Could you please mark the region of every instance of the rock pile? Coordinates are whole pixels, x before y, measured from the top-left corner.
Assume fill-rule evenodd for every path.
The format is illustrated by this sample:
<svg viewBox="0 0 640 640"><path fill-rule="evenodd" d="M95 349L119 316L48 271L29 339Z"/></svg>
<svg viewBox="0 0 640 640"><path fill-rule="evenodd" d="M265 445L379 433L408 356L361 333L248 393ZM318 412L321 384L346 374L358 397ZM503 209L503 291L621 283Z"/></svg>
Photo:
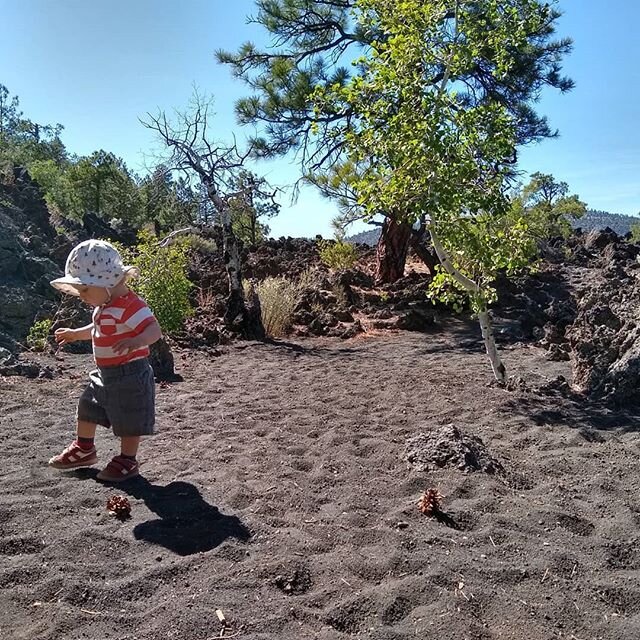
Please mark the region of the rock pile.
<svg viewBox="0 0 640 640"><path fill-rule="evenodd" d="M61 275L61 265L52 259L52 249L60 244L55 230L49 221L49 212L38 188L24 169L16 168L9 184L0 183L0 345L12 351L18 351L34 321L42 317L52 317L56 310L56 294L49 284L50 280Z"/></svg>
<svg viewBox="0 0 640 640"><path fill-rule="evenodd" d="M446 425L417 435L407 440L403 457L412 467L421 472L438 470L444 468L451 468L466 472L482 471L489 474L503 473L504 469L500 463L488 453L486 446L480 437L464 433L453 425Z"/></svg>

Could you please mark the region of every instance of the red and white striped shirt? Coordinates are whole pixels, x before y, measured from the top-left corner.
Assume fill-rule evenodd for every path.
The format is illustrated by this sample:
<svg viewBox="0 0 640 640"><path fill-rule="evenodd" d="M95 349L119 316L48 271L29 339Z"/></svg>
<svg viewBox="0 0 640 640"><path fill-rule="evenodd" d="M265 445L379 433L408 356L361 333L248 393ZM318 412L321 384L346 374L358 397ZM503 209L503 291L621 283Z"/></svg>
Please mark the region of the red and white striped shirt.
<svg viewBox="0 0 640 640"><path fill-rule="evenodd" d="M113 300L101 307L97 307L93 313L93 321L92 340L94 356L97 365L101 367L117 366L150 355L148 346L123 354L116 353L112 346L122 339L138 336L155 320L153 313L144 301L132 291Z"/></svg>

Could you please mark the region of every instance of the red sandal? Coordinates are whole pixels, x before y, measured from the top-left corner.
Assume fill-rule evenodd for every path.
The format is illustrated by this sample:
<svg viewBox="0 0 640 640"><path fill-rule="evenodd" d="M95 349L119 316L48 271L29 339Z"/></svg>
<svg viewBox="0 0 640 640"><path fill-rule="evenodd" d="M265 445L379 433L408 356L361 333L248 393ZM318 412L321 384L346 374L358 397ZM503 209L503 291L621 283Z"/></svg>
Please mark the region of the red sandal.
<svg viewBox="0 0 640 640"><path fill-rule="evenodd" d="M63 470L89 466L94 465L98 460L95 446L88 450L82 449L75 440L61 453L53 457L48 461L48 465L54 468Z"/></svg>
<svg viewBox="0 0 640 640"><path fill-rule="evenodd" d="M139 465L137 461L120 456L116 456L111 460L103 470L98 473L97 479L108 482L121 482L139 475Z"/></svg>

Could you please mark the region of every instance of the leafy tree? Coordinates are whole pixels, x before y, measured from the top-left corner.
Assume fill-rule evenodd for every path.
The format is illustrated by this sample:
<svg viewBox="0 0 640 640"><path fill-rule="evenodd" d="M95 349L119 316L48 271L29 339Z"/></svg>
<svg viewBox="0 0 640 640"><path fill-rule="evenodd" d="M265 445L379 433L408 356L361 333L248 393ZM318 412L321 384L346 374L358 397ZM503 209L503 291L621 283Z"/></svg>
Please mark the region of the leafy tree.
<svg viewBox="0 0 640 640"><path fill-rule="evenodd" d="M112 224L125 223L134 227L140 227L145 221L144 192L138 185L136 177L128 170L124 162L110 153L99 151L89 156L61 164L49 159L35 160L27 164L30 173L42 187L48 204L56 208L64 216L81 222L87 212L92 211Z"/></svg>
<svg viewBox="0 0 640 640"><path fill-rule="evenodd" d="M230 189L237 194L229 199L233 228L236 236L244 243L254 247L266 238L270 230L265 221L279 214L280 206L275 200L276 190L271 190L266 180L247 170L242 170L230 180Z"/></svg>
<svg viewBox="0 0 640 640"><path fill-rule="evenodd" d="M381 211L390 212L394 221L410 226L425 218L435 250L442 264L432 288L432 295L441 296L452 287L466 296L478 318L496 379L504 380L507 373L495 346L488 308L497 296L493 284L498 272L513 273L527 266L532 257L532 244L525 218L513 214L506 189L518 143L522 141L524 123L508 104L496 99L478 99L460 78L469 78L469 67L477 65L479 52L485 52L482 59L490 61L488 86L496 86L512 76L530 42L530 34L544 32L554 14L534 0L487 0L481 4L458 1L452 15L449 3L406 0L400 3L390 0L358 0L364 29L383 35L360 62L360 74L343 86L318 88L314 97L320 113L324 112L324 104L343 104L360 115L358 128L345 136L350 159L360 168L352 186L362 207L372 216Z"/></svg>
<svg viewBox="0 0 640 640"><path fill-rule="evenodd" d="M513 207L520 208L525 212L531 233L541 240L547 239L554 236L567 236L571 230L570 219L578 219L586 213L586 204L580 200L577 195L568 195L569 189L567 182L559 182L551 175L537 172L531 175L531 180L514 199Z"/></svg>
<svg viewBox="0 0 640 640"><path fill-rule="evenodd" d="M7 88L0 84L0 163L4 166L21 165L26 167L42 188L48 204L64 216L81 222L87 212L94 212L114 226L123 223L139 228L147 222L153 222L159 233L193 222L197 219L201 199L182 176L176 180L161 167L142 180L129 170L124 161L108 151L100 150L84 157L69 156L60 138L62 125L42 125L24 117L17 96L11 96Z"/></svg>
<svg viewBox="0 0 640 640"><path fill-rule="evenodd" d="M172 177L172 172L160 164L156 169L143 179L140 184L140 195L144 212L144 221L153 223L157 234L159 234L197 223L199 203L198 197L187 180L181 176L176 180Z"/></svg>
<svg viewBox="0 0 640 640"><path fill-rule="evenodd" d="M0 84L0 161L28 166L31 162L41 160L52 160L61 164L67 160L66 150L60 138L63 129L62 125L43 125L24 118L20 108L19 97L10 95L6 86Z"/></svg>
<svg viewBox="0 0 640 640"><path fill-rule="evenodd" d="M11 97L7 88L0 84L0 162L4 165L24 165L42 187L48 204L57 208L62 215L81 221L86 211L92 211L111 221L124 221L134 224L140 222L141 206L136 177L129 171L124 162L113 154L100 150L86 157L70 158L60 137L63 129L61 125L44 125L23 117L18 96Z"/></svg>
<svg viewBox="0 0 640 640"><path fill-rule="evenodd" d="M42 188L48 205L58 210L63 216L80 222L84 213L84 208L76 186L69 178L68 168L57 163L52 159L46 160L35 160L28 165L29 172Z"/></svg>
<svg viewBox="0 0 640 640"><path fill-rule="evenodd" d="M251 43L244 44L236 53L218 52L218 60L231 65L235 75L245 81L252 91L252 95L239 101L236 106L240 123L262 124L262 132L254 142L262 155L278 155L293 149L299 151L303 173L317 183L317 172L329 172L336 163L342 162L350 138L361 130L363 112L342 93L349 86L354 86L369 72L367 64L391 38L379 21L386 11L395 9L396 2L368 3L357 0L258 0L256 22L264 26L271 38L269 47L261 50ZM560 62L571 46L570 40L554 40L555 24L560 13L548 4L533 0L445 1L424 2L425 9L434 12L430 30L421 34L421 50L426 43L436 53L425 67L420 66L420 83L435 91L445 78L457 93L456 107L464 109L497 104L513 121L515 139L520 144L555 135L544 117L539 116L531 106L545 85L567 91L573 83L561 75ZM402 219L402 211L382 208L375 213L386 217L381 242L389 244L379 252L379 280L392 280L404 271L403 255L412 232ZM449 59L451 48L451 29L458 24L459 32L473 39L474 46L465 48L464 58ZM516 25L520 36L505 65L499 34L504 33L504 25ZM415 104L419 114L429 120L424 104ZM395 110L381 114L382 122L395 117ZM317 100L332 93L334 100ZM371 161L375 162L375 150L371 150ZM516 158L514 149L511 162Z"/></svg>
<svg viewBox="0 0 640 640"><path fill-rule="evenodd" d="M340 213L332 222L344 230L352 223L367 217L366 213L358 201L357 195L351 186L357 179L360 174L360 170L352 160L347 159L337 162L326 170L320 170L306 175L306 180L318 188L322 196L334 201L338 206Z"/></svg>
<svg viewBox="0 0 640 640"><path fill-rule="evenodd" d="M22 117L22 113L19 109L19 98L15 96L10 97L8 88L0 83L0 143L6 143L8 139L14 135L17 128L18 123Z"/></svg>
<svg viewBox="0 0 640 640"><path fill-rule="evenodd" d="M109 208L111 201L110 195L106 193L111 183L118 180L118 161L112 153L101 150L95 152L89 156L81 158L76 162L70 170L70 179L78 191L84 209L92 211L99 215Z"/></svg>
<svg viewBox="0 0 640 640"><path fill-rule="evenodd" d="M139 191L135 179L122 159L116 157L113 153L100 150L81 158L70 166L67 172L68 180L77 194L82 211L92 211L107 220L117 220L126 222L136 226L140 224L143 210Z"/></svg>

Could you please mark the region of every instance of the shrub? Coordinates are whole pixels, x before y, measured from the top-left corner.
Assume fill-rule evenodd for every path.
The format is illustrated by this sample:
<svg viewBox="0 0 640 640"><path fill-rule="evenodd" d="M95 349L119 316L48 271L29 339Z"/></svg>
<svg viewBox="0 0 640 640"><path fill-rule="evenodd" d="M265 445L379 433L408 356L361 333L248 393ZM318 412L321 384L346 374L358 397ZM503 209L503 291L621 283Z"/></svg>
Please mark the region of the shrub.
<svg viewBox="0 0 640 640"><path fill-rule="evenodd" d="M640 224L638 223L633 223L630 228L631 238L631 242L636 243L640 242Z"/></svg>
<svg viewBox="0 0 640 640"><path fill-rule="evenodd" d="M344 286L340 284L336 284L332 287L332 291L336 298L337 304L343 307L347 307L349 303L346 290Z"/></svg>
<svg viewBox="0 0 640 640"><path fill-rule="evenodd" d="M188 242L191 249L197 253L205 255L212 255L217 253L217 246L214 241L196 234L189 234L185 237Z"/></svg>
<svg viewBox="0 0 640 640"><path fill-rule="evenodd" d="M48 318L35 322L30 329L27 338L27 345L31 350L40 352L45 351L48 345L48 341L53 322L51 319Z"/></svg>
<svg viewBox="0 0 640 640"><path fill-rule="evenodd" d="M140 243L133 249L119 246L124 261L138 268L140 276L131 282L131 287L143 297L153 311L163 331L170 334L181 329L185 320L193 311L188 296L193 285L187 277L188 267L188 243L181 239L166 247L161 247L156 237L147 232L140 232L139 237Z"/></svg>
<svg viewBox="0 0 640 640"><path fill-rule="evenodd" d="M299 287L294 283L283 277L269 277L257 284L256 289L260 302L262 319L266 334L270 337L276 337L284 335L291 329L294 311L299 299Z"/></svg>
<svg viewBox="0 0 640 640"><path fill-rule="evenodd" d="M308 267L299 274L297 281L297 288L301 294L306 289L314 288L319 278L324 276L318 267Z"/></svg>
<svg viewBox="0 0 640 640"><path fill-rule="evenodd" d="M65 169L53 160L37 160L29 164L29 173L41 188L48 206L52 208L54 207L65 217L81 223L84 211L78 187L71 182Z"/></svg>
<svg viewBox="0 0 640 640"><path fill-rule="evenodd" d="M320 257L324 265L333 270L343 270L353 267L357 259L357 254L355 246L348 242L339 239L334 241L320 240L318 244Z"/></svg>

